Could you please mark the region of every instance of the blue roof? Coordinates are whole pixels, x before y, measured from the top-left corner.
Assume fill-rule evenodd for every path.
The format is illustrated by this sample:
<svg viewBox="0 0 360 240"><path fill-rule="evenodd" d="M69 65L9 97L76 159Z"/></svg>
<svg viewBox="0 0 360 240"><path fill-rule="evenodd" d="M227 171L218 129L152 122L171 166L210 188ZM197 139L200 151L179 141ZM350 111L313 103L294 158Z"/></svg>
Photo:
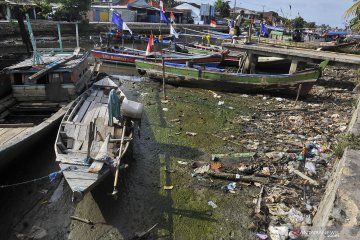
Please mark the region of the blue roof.
<svg viewBox="0 0 360 240"><path fill-rule="evenodd" d="M325 35L347 35L347 33L345 32L329 32Z"/></svg>

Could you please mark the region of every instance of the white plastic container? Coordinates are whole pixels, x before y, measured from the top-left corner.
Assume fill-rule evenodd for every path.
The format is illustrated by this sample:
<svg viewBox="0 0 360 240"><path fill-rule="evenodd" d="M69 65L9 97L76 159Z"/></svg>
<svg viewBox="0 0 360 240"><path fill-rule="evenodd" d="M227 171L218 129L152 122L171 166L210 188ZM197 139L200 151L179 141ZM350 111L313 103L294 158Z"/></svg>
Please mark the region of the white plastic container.
<svg viewBox="0 0 360 240"><path fill-rule="evenodd" d="M126 99L125 98L121 105L121 112L122 116L129 117L133 119L141 119L144 107L142 103L137 102Z"/></svg>

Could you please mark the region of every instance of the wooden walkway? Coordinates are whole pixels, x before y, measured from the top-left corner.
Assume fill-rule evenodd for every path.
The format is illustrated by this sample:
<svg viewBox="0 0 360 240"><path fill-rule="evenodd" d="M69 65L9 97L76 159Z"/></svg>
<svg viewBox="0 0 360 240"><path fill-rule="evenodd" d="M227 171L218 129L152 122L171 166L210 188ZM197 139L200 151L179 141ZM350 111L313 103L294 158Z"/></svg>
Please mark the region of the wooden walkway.
<svg viewBox="0 0 360 240"><path fill-rule="evenodd" d="M279 47L267 46L256 44L247 45L245 44L241 44L223 43L222 46L230 50L244 51L248 53L263 56L271 56L290 59L309 63L309 62L318 63L324 60L330 60L331 65L351 67L354 68L360 68L360 55L348 54L332 52L324 51L319 51L308 49L289 48Z"/></svg>

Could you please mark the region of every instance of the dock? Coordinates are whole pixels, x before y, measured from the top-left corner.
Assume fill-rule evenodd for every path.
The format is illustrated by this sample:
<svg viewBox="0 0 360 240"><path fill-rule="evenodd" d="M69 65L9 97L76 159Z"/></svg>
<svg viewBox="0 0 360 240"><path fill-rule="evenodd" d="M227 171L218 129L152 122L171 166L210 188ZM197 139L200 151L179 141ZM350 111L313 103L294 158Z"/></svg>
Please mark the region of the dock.
<svg viewBox="0 0 360 240"><path fill-rule="evenodd" d="M259 44L243 44L223 43L222 46L227 49L231 50L242 51L246 52L249 59L247 64L247 68L252 68L251 64L256 64L256 56L268 56L284 58L292 60L292 68L290 71L290 73L294 71L297 66L301 63L320 63L321 61L328 60L330 65L338 66L342 67L359 68L360 66L360 59L359 55L339 53L335 52L322 51L318 51L310 49L301 49L295 48L279 47L267 46Z"/></svg>

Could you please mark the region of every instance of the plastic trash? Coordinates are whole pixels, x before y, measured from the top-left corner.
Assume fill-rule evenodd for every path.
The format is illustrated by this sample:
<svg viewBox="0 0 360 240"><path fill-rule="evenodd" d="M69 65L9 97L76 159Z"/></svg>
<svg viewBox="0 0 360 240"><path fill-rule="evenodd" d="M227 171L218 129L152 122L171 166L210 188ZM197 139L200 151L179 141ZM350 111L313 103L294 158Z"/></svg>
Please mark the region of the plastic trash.
<svg viewBox="0 0 360 240"><path fill-rule="evenodd" d="M301 231L298 229L294 229L290 231L289 234L289 238L292 239L298 239L300 237Z"/></svg>
<svg viewBox="0 0 360 240"><path fill-rule="evenodd" d="M288 213L288 217L291 223L295 225L296 224L302 223L304 220L303 214L299 211L294 208L291 208L289 212Z"/></svg>
<svg viewBox="0 0 360 240"><path fill-rule="evenodd" d="M270 237L273 240L286 240L288 236L289 229L288 226L269 226L268 231L269 229Z"/></svg>
<svg viewBox="0 0 360 240"><path fill-rule="evenodd" d="M305 169L309 171L311 173L316 174L316 169L315 165L311 162L306 162L305 165Z"/></svg>
<svg viewBox="0 0 360 240"><path fill-rule="evenodd" d="M268 239L268 235L260 233L257 233L256 236L258 239L264 240Z"/></svg>
<svg viewBox="0 0 360 240"><path fill-rule="evenodd" d="M227 185L222 188L225 189L227 191L234 191L236 188L236 182L231 182L233 183L230 183Z"/></svg>
<svg viewBox="0 0 360 240"><path fill-rule="evenodd" d="M219 101L218 104L218 106L220 106L224 105L224 101Z"/></svg>
<svg viewBox="0 0 360 240"><path fill-rule="evenodd" d="M218 206L212 201L208 201L208 205L212 207L213 208L217 208Z"/></svg>

